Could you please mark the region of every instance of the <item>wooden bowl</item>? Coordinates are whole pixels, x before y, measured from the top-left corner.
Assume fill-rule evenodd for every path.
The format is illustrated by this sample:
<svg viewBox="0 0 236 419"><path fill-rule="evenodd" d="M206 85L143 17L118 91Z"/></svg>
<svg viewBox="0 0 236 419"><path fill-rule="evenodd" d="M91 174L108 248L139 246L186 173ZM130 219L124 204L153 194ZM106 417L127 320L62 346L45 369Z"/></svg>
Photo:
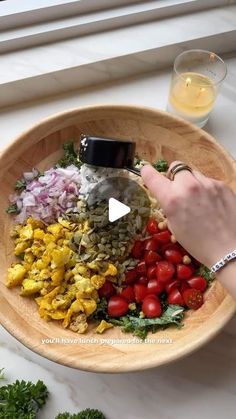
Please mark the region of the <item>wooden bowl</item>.
<svg viewBox="0 0 236 419"><path fill-rule="evenodd" d="M13 261L13 244L9 234L13 219L4 211L8 205L8 196L12 191L16 180L21 176L23 171L29 170L34 166L44 169L55 163L61 154L62 144L71 139L78 141L81 133L99 136L123 138L131 138L136 141L138 153L146 159L152 161L162 157L169 162L177 159L182 160L191 166L197 168L207 175L222 180L236 191L236 173L234 160L210 135L190 124L158 110L129 106L94 106L70 110L45 119L18 137L4 152L0 158L0 189L1 193L0 212L0 229L1 233L0 246L0 309L2 325L23 344L32 350L58 363L88 371L105 372L118 372L140 370L168 363L192 352L211 339L228 321L235 311L235 304L232 299L216 280L207 293L205 304L197 312L189 312L185 319L183 329L170 328L148 337L160 339L159 343L130 343L125 339L132 339L131 335L124 334L117 328L111 329L101 336L90 331L85 335L79 335L64 329L55 322L46 322L39 317L35 302L27 298L20 297L17 289L10 290L5 287L6 270ZM80 343L74 339L95 338L95 343ZM113 339L123 339L123 342L113 341ZM111 340L103 343L103 339Z"/></svg>

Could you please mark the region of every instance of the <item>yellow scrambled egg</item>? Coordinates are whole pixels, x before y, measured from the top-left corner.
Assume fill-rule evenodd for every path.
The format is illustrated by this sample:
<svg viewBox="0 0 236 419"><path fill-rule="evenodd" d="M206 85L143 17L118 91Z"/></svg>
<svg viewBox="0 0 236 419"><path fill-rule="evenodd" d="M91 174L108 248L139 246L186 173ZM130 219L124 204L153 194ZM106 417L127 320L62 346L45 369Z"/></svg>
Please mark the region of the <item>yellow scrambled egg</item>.
<svg viewBox="0 0 236 419"><path fill-rule="evenodd" d="M57 320L62 320L63 327L70 329L79 333L84 333L88 327L87 318L96 310L98 298L98 291L103 285L107 277L117 276L117 268L112 264L108 262L106 271L100 272L101 268L95 263L91 263L79 262L77 255L70 247L70 241L74 233L69 222L65 220L59 219L57 223L46 226L42 222L29 217L25 225L16 225L12 233L15 243L15 255L20 258L20 262L12 265L8 270L7 283L7 287L21 286L21 295L26 297L30 296L34 297L38 305L38 310L41 317L48 321L52 319ZM104 322L97 327L99 333L112 326ZM82 232L88 227L84 226L83 225Z"/></svg>

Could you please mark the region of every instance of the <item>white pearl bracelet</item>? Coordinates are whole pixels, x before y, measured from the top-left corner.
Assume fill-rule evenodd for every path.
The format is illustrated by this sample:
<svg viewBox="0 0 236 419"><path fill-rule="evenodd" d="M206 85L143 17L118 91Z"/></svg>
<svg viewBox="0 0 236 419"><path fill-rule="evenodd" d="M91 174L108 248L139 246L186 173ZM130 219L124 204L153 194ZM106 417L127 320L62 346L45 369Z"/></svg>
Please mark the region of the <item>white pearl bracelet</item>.
<svg viewBox="0 0 236 419"><path fill-rule="evenodd" d="M227 263L236 258L236 249L231 252L227 254L215 264L211 267L210 273L213 274L215 273L225 266Z"/></svg>

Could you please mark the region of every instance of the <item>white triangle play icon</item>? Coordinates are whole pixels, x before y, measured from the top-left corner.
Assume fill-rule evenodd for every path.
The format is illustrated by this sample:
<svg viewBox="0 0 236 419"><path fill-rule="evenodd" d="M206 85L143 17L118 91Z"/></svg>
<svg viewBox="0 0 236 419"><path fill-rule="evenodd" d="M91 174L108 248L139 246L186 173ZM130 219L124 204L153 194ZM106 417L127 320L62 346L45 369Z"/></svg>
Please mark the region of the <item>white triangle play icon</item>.
<svg viewBox="0 0 236 419"><path fill-rule="evenodd" d="M109 201L109 212L108 214L110 223L111 222L113 222L126 215L131 211L130 207L122 203L114 198L110 198Z"/></svg>

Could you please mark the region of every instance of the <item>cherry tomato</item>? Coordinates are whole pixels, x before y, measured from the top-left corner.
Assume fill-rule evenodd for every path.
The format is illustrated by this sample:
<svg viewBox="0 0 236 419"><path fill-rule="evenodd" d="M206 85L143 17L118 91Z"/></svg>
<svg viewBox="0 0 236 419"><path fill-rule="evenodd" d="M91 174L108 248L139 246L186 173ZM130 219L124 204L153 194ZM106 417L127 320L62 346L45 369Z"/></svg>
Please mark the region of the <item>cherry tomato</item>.
<svg viewBox="0 0 236 419"><path fill-rule="evenodd" d="M161 314L162 310L160 301L152 296L147 296L144 300L142 306L142 310L146 317L148 318L152 318L159 317Z"/></svg>
<svg viewBox="0 0 236 419"><path fill-rule="evenodd" d="M177 267L177 278L183 280L187 280L191 277L193 273L193 269L191 265L178 264Z"/></svg>
<svg viewBox="0 0 236 419"><path fill-rule="evenodd" d="M155 278L151 279L150 279L147 285L147 293L150 294L156 294L158 295L162 293L164 289L164 285L161 283Z"/></svg>
<svg viewBox="0 0 236 419"><path fill-rule="evenodd" d="M178 264L182 262L182 258L183 258L180 252L176 250L167 249L164 254L165 259L170 262L174 264Z"/></svg>
<svg viewBox="0 0 236 419"><path fill-rule="evenodd" d="M155 240L159 243L163 245L169 243L171 238L171 233L167 230L163 230L165 231L162 231L158 233L153 235L154 240Z"/></svg>
<svg viewBox="0 0 236 419"><path fill-rule="evenodd" d="M145 260L141 261L137 264L136 269L136 270L138 274L144 276L142 275L146 275L146 270L147 270L145 261L143 261Z"/></svg>
<svg viewBox="0 0 236 419"><path fill-rule="evenodd" d="M159 261L156 268L156 274L157 278L160 282L167 283L171 280L175 272L175 269L173 264L167 261Z"/></svg>
<svg viewBox="0 0 236 419"><path fill-rule="evenodd" d="M170 294L169 293L167 300L169 305L170 304L174 304L182 306L186 305L185 304L184 300L181 294L178 289L173 289L175 290L172 290Z"/></svg>
<svg viewBox="0 0 236 419"><path fill-rule="evenodd" d="M200 267L201 263L196 259L191 256L192 261L195 267L198 268Z"/></svg>
<svg viewBox="0 0 236 419"><path fill-rule="evenodd" d="M111 281L106 280L102 287L98 290L99 297L102 298L102 297L109 298L114 294L115 294L115 289Z"/></svg>
<svg viewBox="0 0 236 419"><path fill-rule="evenodd" d="M179 290L182 295L185 290L190 288L190 287L187 282L181 281L181 283L179 289Z"/></svg>
<svg viewBox="0 0 236 419"><path fill-rule="evenodd" d="M135 268L127 271L126 270L125 277L125 281L124 279L123 284L128 285L134 283L137 277L137 272Z"/></svg>
<svg viewBox="0 0 236 419"><path fill-rule="evenodd" d="M128 302L122 297L118 295L114 295L109 299L108 306L108 312L109 316L114 317L119 317L125 315L128 311Z"/></svg>
<svg viewBox="0 0 236 419"><path fill-rule="evenodd" d="M157 251L159 247L159 244L154 239L150 238L151 239L147 239L144 241L144 245L143 245L145 250L148 250Z"/></svg>
<svg viewBox="0 0 236 419"><path fill-rule="evenodd" d="M144 258L146 265L151 265L155 263L156 262L161 260L161 258L158 253L155 252L151 250L145 252Z"/></svg>
<svg viewBox="0 0 236 419"><path fill-rule="evenodd" d="M148 233L153 234L158 233L159 231L158 225L157 221L153 218L150 218L147 224L146 229Z"/></svg>
<svg viewBox="0 0 236 419"><path fill-rule="evenodd" d="M125 298L126 301L128 301L128 303L131 303L135 301L135 298L134 291L133 287L129 286L125 288L121 291L120 296L124 298Z"/></svg>
<svg viewBox="0 0 236 419"><path fill-rule="evenodd" d="M146 276L142 276L138 279L137 283L145 285L147 285L148 281L148 278Z"/></svg>
<svg viewBox="0 0 236 419"><path fill-rule="evenodd" d="M180 245L177 243L167 243L169 244L162 245L161 250L162 253L164 254L166 250L173 250L181 252L180 251Z"/></svg>
<svg viewBox="0 0 236 419"><path fill-rule="evenodd" d="M134 244L132 249L131 252L131 256L136 259L140 259L142 257L143 251L143 242L139 240L137 240Z"/></svg>
<svg viewBox="0 0 236 419"><path fill-rule="evenodd" d="M179 285L180 287L180 282L178 280L175 280L171 281L172 282L166 284L165 287L165 291L168 293L166 294L170 294L173 290L178 289Z"/></svg>
<svg viewBox="0 0 236 419"><path fill-rule="evenodd" d="M192 289L188 289L183 292L183 298L185 303L188 308L196 310L197 309L201 307L203 303L203 295L199 290L191 288Z"/></svg>
<svg viewBox="0 0 236 419"><path fill-rule="evenodd" d="M197 289L198 290L202 292L204 292L206 290L207 286L207 282L205 278L201 276L196 276L191 278L190 278L187 282L191 288Z"/></svg>
<svg viewBox="0 0 236 419"><path fill-rule="evenodd" d="M134 285L134 289L135 299L137 303L138 303L143 301L147 294L147 287L145 285L141 284L136 284Z"/></svg>
<svg viewBox="0 0 236 419"><path fill-rule="evenodd" d="M147 278L149 279L153 278L156 278L156 265L152 265L154 266L149 266L147 270Z"/></svg>

